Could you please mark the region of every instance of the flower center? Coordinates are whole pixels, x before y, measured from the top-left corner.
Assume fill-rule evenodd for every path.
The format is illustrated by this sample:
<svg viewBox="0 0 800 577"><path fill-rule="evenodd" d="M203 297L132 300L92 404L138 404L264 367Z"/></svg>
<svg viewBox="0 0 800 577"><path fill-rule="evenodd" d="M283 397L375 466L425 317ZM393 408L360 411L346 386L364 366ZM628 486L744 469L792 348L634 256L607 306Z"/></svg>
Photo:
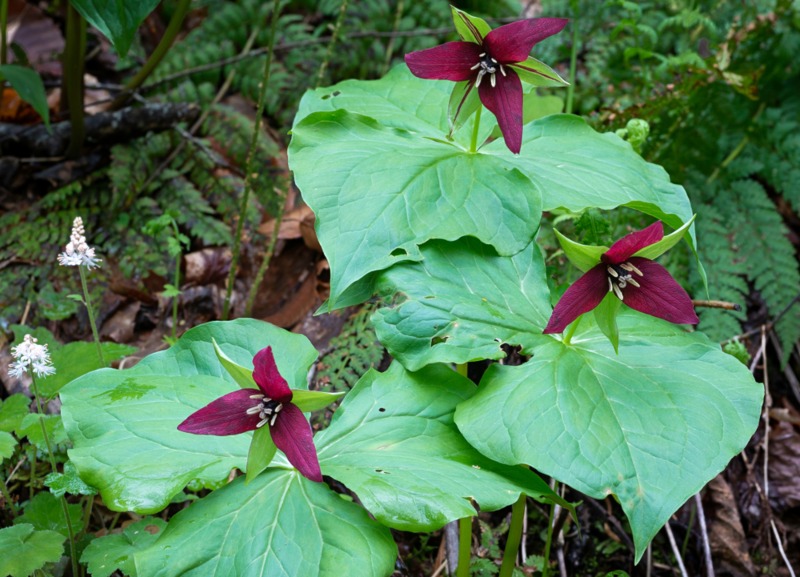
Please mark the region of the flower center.
<svg viewBox="0 0 800 577"><path fill-rule="evenodd" d="M609 288L609 292L613 291L620 300L624 300L622 289L626 288L629 284L637 288L641 287L633 277L632 272L641 277L645 276L639 269L629 262L626 262L618 265L612 264L607 266Z"/></svg>
<svg viewBox="0 0 800 577"><path fill-rule="evenodd" d="M282 408L282 403L260 394L250 395L250 398L259 400L258 404L246 410L246 414L249 415L257 414L261 420L255 427L260 428L269 422L269 426L274 426L278 415Z"/></svg>
<svg viewBox="0 0 800 577"><path fill-rule="evenodd" d="M472 67L471 70L478 70L475 85L476 89L480 84L483 77L488 74L490 78L490 83L492 87L496 87L496 79L495 74L499 68L499 70L503 76L507 76L502 64L500 64L485 52L479 55L480 61Z"/></svg>

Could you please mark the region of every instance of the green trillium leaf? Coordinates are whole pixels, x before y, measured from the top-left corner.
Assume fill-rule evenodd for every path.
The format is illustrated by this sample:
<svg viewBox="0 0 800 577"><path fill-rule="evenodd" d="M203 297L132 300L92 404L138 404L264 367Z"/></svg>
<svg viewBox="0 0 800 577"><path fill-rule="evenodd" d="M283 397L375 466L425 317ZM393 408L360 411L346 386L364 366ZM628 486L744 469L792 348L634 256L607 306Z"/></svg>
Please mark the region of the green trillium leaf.
<svg viewBox="0 0 800 577"><path fill-rule="evenodd" d="M368 275L397 263L421 258L418 246L433 238L454 240L467 236L474 236L505 254L513 254L523 249L533 237L541 215L540 190L529 179L496 157L470 153L452 145L423 138L403 130L385 128L372 119L342 111L310 114L294 128L290 154L295 177L306 201L315 213L318 238L331 265L331 307L342 307L362 300L372 292L361 287L356 297L343 296L347 289Z"/></svg>
<svg viewBox="0 0 800 577"><path fill-rule="evenodd" d="M90 24L96 28L111 41L117 53L121 58L126 56L138 27L155 8L160 0L139 0L131 2L100 0L71 0L71 4Z"/></svg>
<svg viewBox="0 0 800 577"><path fill-rule="evenodd" d="M454 419L469 442L486 455L508 464L526 463L594 498L617 497L630 521L638 558L672 513L726 466L729 460L743 449L758 424L764 387L755 382L748 369L700 333L688 333L678 326L624 309L619 315L620 344L618 356L589 314L583 319L569 346L556 339L535 348L533 359L521 366L490 366L474 396L459 405Z"/></svg>
<svg viewBox="0 0 800 577"><path fill-rule="evenodd" d="M253 377L253 370L244 367L231 360L220 348L217 342L212 337L212 343L214 347L214 351L220 363L239 386L244 389L252 389L257 387Z"/></svg>
<svg viewBox="0 0 800 577"><path fill-rule="evenodd" d="M156 541L168 523L157 517L146 517L124 528L121 532L109 534L92 540L83 552L80 559L82 563L87 564L88 570L92 577L109 577L119 569L124 575L137 576L133 558L134 553L146 549Z"/></svg>
<svg viewBox="0 0 800 577"><path fill-rule="evenodd" d="M64 550L63 545L65 538L59 533L48 530L36 531L33 525L26 523L0 529L0 574L12 577L28 577L47 563L54 563L60 559Z"/></svg>
<svg viewBox="0 0 800 577"><path fill-rule="evenodd" d="M572 240L565 236L554 228L553 231L558 240L561 247L570 262L577 268L583 272L588 271L599 263L602 255L609 250L609 247L599 246L585 245Z"/></svg>
<svg viewBox="0 0 800 577"><path fill-rule="evenodd" d="M320 464L324 473L342 482L357 495L366 508L384 525L408 531L429 531L440 527L450 521L475 514L471 499L483 510L492 511L514 503L522 492L539 500L553 500L570 507L549 489L543 480L527 468L502 465L482 456L467 443L456 428L452 420L455 407L476 392L475 384L443 365L432 365L417 373L408 372L398 363L393 363L384 374L370 370L353 388L334 415L331 425L316 436Z"/></svg>
<svg viewBox="0 0 800 577"><path fill-rule="evenodd" d="M307 576L336 577L356 574L360 577L385 577L393 571L397 550L389 530L372 520L362 508L331 491L325 484L308 481L295 471L274 469L264 472L247 485L241 477L198 501L172 518L164 532L150 548L135 554L137 574L152 577L288 577Z"/></svg>
<svg viewBox="0 0 800 577"><path fill-rule="evenodd" d="M49 128L50 124L49 110L45 88L41 77L37 71L29 68L13 64L0 65L0 80L4 78L16 91L21 99L31 105L42 119L45 125Z"/></svg>
<svg viewBox="0 0 800 577"><path fill-rule="evenodd" d="M500 344L520 345L525 353L546 337L541 334L552 311L545 276L545 267L540 248L532 242L525 249L511 257L500 256L491 248L473 239L466 238L454 243L432 241L422 247L423 261L419 263L402 263L381 273L376 281L380 293L389 298L401 287L402 295L394 306L379 309L372 317L380 341L410 370L416 370L430 363L441 362L463 363L481 359L498 359L506 356Z"/></svg>
<svg viewBox="0 0 800 577"><path fill-rule="evenodd" d="M345 395L345 392L329 392L302 390L292 390L293 394L292 403L294 404L304 412L312 412L320 410L326 407L340 399Z"/></svg>
<svg viewBox="0 0 800 577"><path fill-rule="evenodd" d="M194 435L177 431L178 424L190 414L219 397L236 389L238 385L217 359L212 341L238 366L252 366L253 355L266 346L272 346L279 370L292 388L306 388L307 371L318 354L307 338L256 320L241 319L234 321L208 323L190 330L170 349L149 356L129 370L102 369L78 378L61 391L64 424L75 447L68 452L84 480L99 490L107 506L112 509L151 513L161 510L188 482L197 480L201 486L211 487L225 481L232 468L244 470L251 438L249 433L231 436ZM287 466L282 459L277 466Z"/></svg>

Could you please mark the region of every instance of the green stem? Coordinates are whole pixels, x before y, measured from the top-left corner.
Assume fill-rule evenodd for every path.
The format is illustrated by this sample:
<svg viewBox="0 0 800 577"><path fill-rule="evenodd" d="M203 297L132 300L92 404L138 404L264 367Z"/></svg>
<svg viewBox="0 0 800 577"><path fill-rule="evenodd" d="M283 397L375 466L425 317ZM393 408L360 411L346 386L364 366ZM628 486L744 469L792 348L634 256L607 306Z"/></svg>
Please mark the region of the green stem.
<svg viewBox="0 0 800 577"><path fill-rule="evenodd" d="M506 546L503 555L502 563L498 577L511 577L516 564L516 559L521 540L523 523L525 513L526 495L521 493L519 498L512 506L512 514L510 527L508 532Z"/></svg>
<svg viewBox="0 0 800 577"><path fill-rule="evenodd" d="M483 107L479 106L475 114L473 126L473 129L470 146L470 152L476 152L477 148L477 143L480 125L480 119Z"/></svg>
<svg viewBox="0 0 800 577"><path fill-rule="evenodd" d="M172 309L172 328L171 335L173 342L176 340L177 333L178 295L173 296ZM176 256L174 278L173 287L174 285L176 291L179 291L180 277L180 268L182 257L181 251L179 250ZM173 235L177 242L179 247L181 246L180 233L174 218L171 218L171 224L173 231Z"/></svg>
<svg viewBox="0 0 800 577"><path fill-rule="evenodd" d="M573 18L571 23L572 29L572 42L570 58L569 83L567 90L567 98L565 110L566 114L571 114L573 109L573 104L576 76L578 41L578 28L577 24L578 16L578 2L573 0L571 4L573 12Z"/></svg>
<svg viewBox="0 0 800 577"><path fill-rule="evenodd" d="M37 407L41 429L46 446L52 472L58 473L57 465L44 421L44 414L41 403L35 376L31 374L34 397ZM69 537L70 555L72 566L72 574L77 577L79 575L75 541L75 537L70 518L66 498L62 495L60 501Z"/></svg>
<svg viewBox="0 0 800 577"><path fill-rule="evenodd" d="M459 520L459 541L458 564L456 572L456 577L469 577L470 573L471 548L472 536L472 517L466 517Z"/></svg>
<svg viewBox="0 0 800 577"><path fill-rule="evenodd" d="M86 307L94 340L96 344L99 360L102 367L106 366L95 319L93 309L91 305L84 269L82 266L78 266L84 298L84 303Z"/></svg>
<svg viewBox="0 0 800 577"><path fill-rule="evenodd" d="M115 110L125 105L131 95L150 75L155 69L172 46L177 35L180 31L184 20L190 8L191 0L179 0L175 10L161 40L156 48L136 75L126 85L124 89L114 100L111 105L111 109Z"/></svg>
<svg viewBox="0 0 800 577"><path fill-rule="evenodd" d="M64 91L70 116L71 128L70 142L66 155L71 158L75 158L80 155L85 137L84 113L83 108L83 85L84 59L86 36L86 22L75 9L72 5L68 5L67 10L66 37L64 55Z"/></svg>
<svg viewBox="0 0 800 577"><path fill-rule="evenodd" d="M7 34L8 8L9 0L0 0L0 65L7 64Z"/></svg>
<svg viewBox="0 0 800 577"><path fill-rule="evenodd" d="M543 557L542 577L548 577L550 568L549 564L550 562L550 556L553 534L553 529L555 521L555 516L556 504L551 502L550 514L548 518L548 525L544 552ZM557 481L553 480L553 491L557 493L558 491L558 485Z"/></svg>
<svg viewBox="0 0 800 577"><path fill-rule="evenodd" d="M741 153L749 142L749 134L745 134L739 143L734 149L713 172L706 180L706 184L711 184L719 176L720 172L733 162ZM751 121L754 124L763 112L766 106L766 102L762 102Z"/></svg>
<svg viewBox="0 0 800 577"><path fill-rule="evenodd" d="M332 56L333 50L338 39L339 32L344 19L348 4L348 0L342 0L337 18L327 50L326 55L320 66L317 76L317 82L315 88L319 88L321 84L329 62Z"/></svg>
<svg viewBox="0 0 800 577"><path fill-rule="evenodd" d="M581 315L569 326L563 339L563 344L569 345L573 336L581 322L583 315Z"/></svg>
<svg viewBox="0 0 800 577"><path fill-rule="evenodd" d="M18 513L18 509L17 505L13 500L9 491L6 485L6 480L4 476L0 476L0 492L3 496L11 511L13 517L16 517Z"/></svg>
<svg viewBox="0 0 800 577"><path fill-rule="evenodd" d="M230 312L230 301L233 289L240 252L243 227L252 187L253 165L265 104L265 96L270 77L270 72L274 49L274 42L280 10L280 0L274 0L267 56L263 70L256 116L252 135L245 166L245 178L244 187L232 252L232 257L227 282L225 299L223 305L222 320L227 320Z"/></svg>

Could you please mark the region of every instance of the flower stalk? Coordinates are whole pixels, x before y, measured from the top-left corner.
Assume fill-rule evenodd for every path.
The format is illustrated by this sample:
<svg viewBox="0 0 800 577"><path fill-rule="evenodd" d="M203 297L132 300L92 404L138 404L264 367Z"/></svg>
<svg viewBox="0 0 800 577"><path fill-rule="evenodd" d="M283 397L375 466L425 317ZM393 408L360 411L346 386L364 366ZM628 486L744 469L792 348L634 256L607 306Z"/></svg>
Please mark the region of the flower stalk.
<svg viewBox="0 0 800 577"><path fill-rule="evenodd" d="M499 573L499 577L511 577L516 564L517 553L520 545L522 534L523 522L526 512L525 508L526 502L526 495L521 493L519 498L512 506L512 511L511 522L508 533L501 566Z"/></svg>

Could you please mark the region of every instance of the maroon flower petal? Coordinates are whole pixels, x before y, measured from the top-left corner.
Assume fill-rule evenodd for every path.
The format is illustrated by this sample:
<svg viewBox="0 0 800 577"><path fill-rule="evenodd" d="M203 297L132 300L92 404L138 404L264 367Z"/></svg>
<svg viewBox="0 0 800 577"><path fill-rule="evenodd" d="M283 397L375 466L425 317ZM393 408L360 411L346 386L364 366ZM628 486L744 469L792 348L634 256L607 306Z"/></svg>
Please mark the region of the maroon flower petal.
<svg viewBox="0 0 800 577"><path fill-rule="evenodd" d="M597 265L585 273L567 289L555 307L553 312L544 331L544 334L557 333L563 332L567 326L581 315L597 307L603 299L608 291L608 285L606 269L606 265Z"/></svg>
<svg viewBox="0 0 800 577"><path fill-rule="evenodd" d="M292 392L284 378L280 375L270 346L257 353L253 359L254 367L253 378L263 393L268 397L282 403L286 403L292 400Z"/></svg>
<svg viewBox="0 0 800 577"><path fill-rule="evenodd" d="M484 39L484 46L492 57L501 63L514 63L523 61L528 57L534 45L544 39L561 31L567 23L568 19L554 18L540 18L516 21L502 26L491 31Z"/></svg>
<svg viewBox="0 0 800 577"><path fill-rule="evenodd" d="M258 414L250 415L246 413L247 409L258 405L259 400L250 397L259 394L258 389L239 389L217 399L189 416L178 426L178 430L189 433L223 436L239 434L255 429L260 419Z"/></svg>
<svg viewBox="0 0 800 577"><path fill-rule="evenodd" d="M430 79L438 79L456 81L462 81L475 78L478 72L472 69L480 60L479 54L483 51L480 45L469 42L449 42L429 49L408 53L405 57L405 61L412 73L419 78Z"/></svg>
<svg viewBox="0 0 800 577"><path fill-rule="evenodd" d="M322 476L315 447L313 443L313 436L311 428L300 409L294 405L289 403L283 405L274 425L271 429L271 435L275 444L286 456L292 465L297 468L300 473L312 481L322 482Z"/></svg>
<svg viewBox="0 0 800 577"><path fill-rule="evenodd" d="M521 82L516 72L509 68L505 68L506 76L499 71L495 73L496 86L492 88L489 76L484 76L479 87L479 95L482 102L495 116L507 146L512 153L518 154L521 150L523 111L523 96Z"/></svg>
<svg viewBox="0 0 800 577"><path fill-rule="evenodd" d="M664 237L662 222L658 221L642 230L633 232L616 241L602 257L603 262L610 264L620 264L629 260L631 256L645 247L660 241Z"/></svg>
<svg viewBox="0 0 800 577"><path fill-rule="evenodd" d="M679 285L665 268L652 260L640 257L634 257L627 260L643 273L642 278L637 275L633 277L641 286L637 288L630 285L623 290L623 302L637 311L678 324L697 324L699 321L690 298L684 289Z"/></svg>

